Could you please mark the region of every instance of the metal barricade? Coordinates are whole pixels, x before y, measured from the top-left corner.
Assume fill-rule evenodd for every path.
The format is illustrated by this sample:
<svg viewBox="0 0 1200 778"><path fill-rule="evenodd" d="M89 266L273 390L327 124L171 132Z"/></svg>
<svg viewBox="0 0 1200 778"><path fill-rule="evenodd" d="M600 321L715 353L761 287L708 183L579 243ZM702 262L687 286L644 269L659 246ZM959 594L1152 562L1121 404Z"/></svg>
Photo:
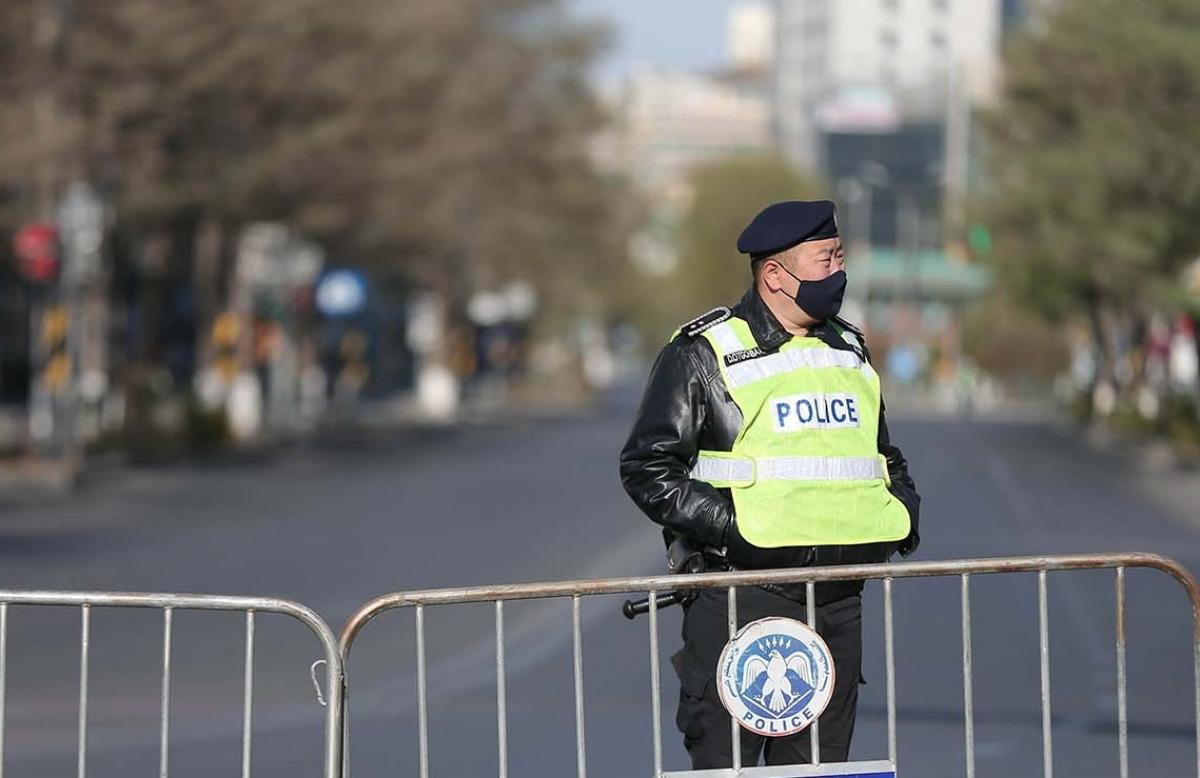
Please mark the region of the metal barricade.
<svg viewBox="0 0 1200 778"><path fill-rule="evenodd" d="M406 607L414 610L417 647L418 762L420 778L429 777L429 742L426 673L425 608L441 605L494 602L497 682L496 689L499 777L508 774L504 622L504 605L506 601L554 598L571 599L577 776L587 778L580 613L581 597L609 594L648 593L654 778L733 778L793 778L829 774L830 765L820 766L818 721L809 728L814 758L812 766L742 767L739 748L733 748L732 769L664 773L663 762L658 624L658 598L664 592L681 589L728 588L730 637L737 631L736 588L767 584L806 583L809 622L814 623L814 586L825 581L879 580L883 582L888 760L855 765L882 774L894 774L897 758L897 718L893 610L893 581L908 578L959 577L961 581L961 611L965 776L975 778L975 752L971 609L971 580L974 575L1029 573L1037 574L1043 768L1046 778L1052 777L1052 754L1047 573L1057 571L1110 569L1115 571L1118 755L1121 778L1128 777L1128 726L1126 684L1125 573L1128 568L1148 568L1167 573L1183 585L1193 610L1193 657L1197 774L1200 778L1200 585L1190 572L1169 558L1145 553L1021 557L813 568L558 582L402 592L382 596L361 607L341 630L340 647L347 667L355 639L366 623L385 611ZM734 742L740 742L740 726L731 719Z"/></svg>
<svg viewBox="0 0 1200 778"><path fill-rule="evenodd" d="M91 635L91 612L93 608L131 608L160 610L163 616L162 629L161 702L159 733L159 777L167 778L169 771L173 617L176 610L233 611L245 613L245 630L241 772L242 778L251 778L255 619L257 613L279 614L301 622L316 636L324 652L326 687L329 691L324 723L324 748L323 775L327 778L338 778L341 769L342 703L343 672L336 637L323 620L307 607L291 601L269 598L212 595L0 590L0 776L3 772L3 759L9 606L75 606L80 610L80 635L77 769L78 778L85 778L87 770L89 680L89 647Z"/></svg>

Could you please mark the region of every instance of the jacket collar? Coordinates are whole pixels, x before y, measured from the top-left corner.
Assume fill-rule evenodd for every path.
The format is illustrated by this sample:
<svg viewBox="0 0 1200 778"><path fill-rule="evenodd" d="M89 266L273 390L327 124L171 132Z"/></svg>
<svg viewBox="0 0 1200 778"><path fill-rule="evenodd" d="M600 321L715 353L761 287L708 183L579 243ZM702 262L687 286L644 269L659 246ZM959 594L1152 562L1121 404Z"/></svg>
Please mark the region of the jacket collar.
<svg viewBox="0 0 1200 778"><path fill-rule="evenodd" d="M752 285L734 307L733 313L746 321L758 346L768 352L776 350L793 337L780 324Z"/></svg>
<svg viewBox="0 0 1200 778"><path fill-rule="evenodd" d="M757 345L765 352L774 352L794 336L784 329L759 295L753 284L734 307L731 312L747 322ZM828 322L821 322L812 329L811 334L836 349L851 349Z"/></svg>

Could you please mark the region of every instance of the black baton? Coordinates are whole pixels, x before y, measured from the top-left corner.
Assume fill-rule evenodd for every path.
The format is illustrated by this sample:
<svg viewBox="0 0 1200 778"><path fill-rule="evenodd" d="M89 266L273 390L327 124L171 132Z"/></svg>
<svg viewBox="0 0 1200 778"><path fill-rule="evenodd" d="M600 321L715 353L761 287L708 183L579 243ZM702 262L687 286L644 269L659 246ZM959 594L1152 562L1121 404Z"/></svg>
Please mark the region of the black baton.
<svg viewBox="0 0 1200 778"><path fill-rule="evenodd" d="M626 617L631 620L642 614L648 613L650 608L650 600L648 597L637 600L626 600L621 610ZM666 594L658 595L656 599L657 608L664 608L683 603L688 597L687 592L675 591Z"/></svg>

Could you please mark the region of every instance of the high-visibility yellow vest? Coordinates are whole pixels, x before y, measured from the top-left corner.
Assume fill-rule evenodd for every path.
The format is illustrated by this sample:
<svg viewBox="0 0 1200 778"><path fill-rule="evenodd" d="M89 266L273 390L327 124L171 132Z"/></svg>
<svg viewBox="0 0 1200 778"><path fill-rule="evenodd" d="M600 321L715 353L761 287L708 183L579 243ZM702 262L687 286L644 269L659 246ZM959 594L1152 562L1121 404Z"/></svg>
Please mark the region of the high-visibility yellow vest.
<svg viewBox="0 0 1200 778"><path fill-rule="evenodd" d="M747 321L734 317L709 327L701 333L714 347L726 389L743 414L742 426L730 451L701 451L690 477L731 489L738 531L749 543L762 548L823 545L845 545L901 540L909 534L910 520L905 506L889 492L886 461L878 450L878 424L881 402L880 377L857 351L836 349L813 337L795 337L769 355L758 349ZM838 329L843 338L855 346L852 334Z"/></svg>

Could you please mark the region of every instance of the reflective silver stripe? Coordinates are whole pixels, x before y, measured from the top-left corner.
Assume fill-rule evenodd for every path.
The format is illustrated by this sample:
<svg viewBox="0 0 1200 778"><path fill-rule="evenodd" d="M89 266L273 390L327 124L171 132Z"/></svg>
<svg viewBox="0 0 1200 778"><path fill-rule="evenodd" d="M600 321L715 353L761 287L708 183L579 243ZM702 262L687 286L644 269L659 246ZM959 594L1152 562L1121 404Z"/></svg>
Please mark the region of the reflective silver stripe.
<svg viewBox="0 0 1200 778"><path fill-rule="evenodd" d="M755 478L755 465L754 460L747 458L731 458L704 456L700 456L690 474L690 478L710 482L721 482L749 484L753 483Z"/></svg>
<svg viewBox="0 0 1200 778"><path fill-rule="evenodd" d="M883 461L877 457L809 457L735 458L700 456L691 473L692 478L709 482L750 483L774 480L812 480L821 481L884 480L886 475Z"/></svg>
<svg viewBox="0 0 1200 778"><path fill-rule="evenodd" d="M742 343L730 321L725 321L712 327L708 331L716 342L720 350L719 357L747 349Z"/></svg>
<svg viewBox="0 0 1200 778"><path fill-rule="evenodd" d="M884 468L882 460L877 457L779 457L757 459L757 477L758 481L769 480L817 480L826 481L857 480L878 480L884 478Z"/></svg>
<svg viewBox="0 0 1200 778"><path fill-rule="evenodd" d="M738 388L770 377L802 369L840 368L857 369L863 366L863 362L854 352L825 348L800 348L777 353L732 365L726 369L728 384L730 389Z"/></svg>

